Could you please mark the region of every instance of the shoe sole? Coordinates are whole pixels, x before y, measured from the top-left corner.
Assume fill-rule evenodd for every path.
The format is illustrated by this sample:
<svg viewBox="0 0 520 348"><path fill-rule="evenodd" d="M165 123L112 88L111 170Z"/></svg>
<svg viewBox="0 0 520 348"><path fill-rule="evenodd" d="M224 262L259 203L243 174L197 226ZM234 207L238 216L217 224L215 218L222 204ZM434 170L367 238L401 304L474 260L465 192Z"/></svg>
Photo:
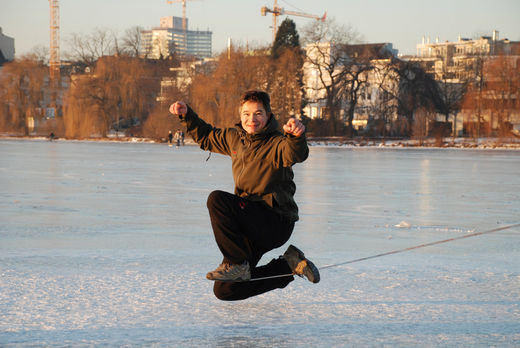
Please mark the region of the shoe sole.
<svg viewBox="0 0 520 348"><path fill-rule="evenodd" d="M208 280L224 282L232 283L235 282L245 282L250 281L251 278L243 279L245 278L231 279L218 279L214 278L206 277Z"/></svg>
<svg viewBox="0 0 520 348"><path fill-rule="evenodd" d="M307 279L313 283L318 283L320 280L320 276L318 268L315 266L313 262L307 259L302 251L293 245L290 245L289 249L290 248L294 249L298 254L299 258L306 261L307 265L305 269L309 270L308 271L303 273L303 274Z"/></svg>
<svg viewBox="0 0 520 348"><path fill-rule="evenodd" d="M245 282L250 280L251 279L250 277L246 278L241 277L234 279L220 279L217 277L212 276L209 272L206 276L206 279L214 281L229 282Z"/></svg>

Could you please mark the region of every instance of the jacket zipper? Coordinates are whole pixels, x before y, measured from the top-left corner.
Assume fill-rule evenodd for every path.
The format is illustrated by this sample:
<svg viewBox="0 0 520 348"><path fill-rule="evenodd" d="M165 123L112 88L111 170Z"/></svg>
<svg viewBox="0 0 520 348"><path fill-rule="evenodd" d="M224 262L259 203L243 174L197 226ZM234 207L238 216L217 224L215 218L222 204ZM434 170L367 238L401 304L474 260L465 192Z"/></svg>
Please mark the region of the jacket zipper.
<svg viewBox="0 0 520 348"><path fill-rule="evenodd" d="M239 182L240 184L240 179L245 169L245 163L246 151L244 151L241 157L242 167L239 174L238 173L236 185L238 187L240 187ZM251 143L249 140L245 139L246 144L246 150L250 149Z"/></svg>

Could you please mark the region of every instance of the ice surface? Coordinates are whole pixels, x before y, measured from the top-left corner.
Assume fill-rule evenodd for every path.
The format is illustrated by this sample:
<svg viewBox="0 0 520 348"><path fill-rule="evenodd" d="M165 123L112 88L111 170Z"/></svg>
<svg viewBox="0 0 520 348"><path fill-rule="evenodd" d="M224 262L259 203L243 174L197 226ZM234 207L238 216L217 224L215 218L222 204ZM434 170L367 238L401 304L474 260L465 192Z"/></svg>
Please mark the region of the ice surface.
<svg viewBox="0 0 520 348"><path fill-rule="evenodd" d="M229 159L220 155L208 156L193 145L177 149L157 144L28 141L0 140L0 346L211 346L215 347L452 346L489 346L514 347L520 345L520 228L512 229L417 250L322 270L322 281L315 285L298 278L284 289L239 302L221 302L212 295L212 284L203 277L221 261L212 235L205 203L211 189L233 190ZM319 267L520 222L520 151L425 149L357 149L312 147L308 161L294 167L301 216L290 242L302 249ZM264 261L283 253L285 247L267 254Z"/></svg>

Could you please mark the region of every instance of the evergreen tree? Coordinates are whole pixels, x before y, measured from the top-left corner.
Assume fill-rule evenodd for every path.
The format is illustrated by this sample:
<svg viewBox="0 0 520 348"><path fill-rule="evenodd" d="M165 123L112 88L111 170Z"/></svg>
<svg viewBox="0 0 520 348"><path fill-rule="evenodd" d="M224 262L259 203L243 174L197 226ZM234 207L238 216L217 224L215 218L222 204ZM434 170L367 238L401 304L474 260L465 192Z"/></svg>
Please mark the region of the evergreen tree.
<svg viewBox="0 0 520 348"><path fill-rule="evenodd" d="M272 56L277 59L285 48L300 48L299 35L297 31L295 23L291 19L287 18L281 23L278 29L272 49Z"/></svg>

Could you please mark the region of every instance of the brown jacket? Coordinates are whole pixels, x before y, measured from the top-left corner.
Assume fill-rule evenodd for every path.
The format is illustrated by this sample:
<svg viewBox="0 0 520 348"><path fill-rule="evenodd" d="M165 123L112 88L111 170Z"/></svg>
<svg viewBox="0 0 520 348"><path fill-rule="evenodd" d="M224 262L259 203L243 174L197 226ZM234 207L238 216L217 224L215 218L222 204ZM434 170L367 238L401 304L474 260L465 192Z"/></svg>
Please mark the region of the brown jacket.
<svg viewBox="0 0 520 348"><path fill-rule="evenodd" d="M227 128L221 129L213 127L198 117L194 111L188 107L188 111L185 117L181 117L182 122L186 125L187 131L196 142L200 145L201 149L230 156L232 160L232 169L235 185L235 195L257 201L263 201L270 207L284 216L290 221L298 221L298 208L294 200L296 188L293 178L292 165L302 162L308 157L309 151L305 135L297 137L290 135L283 135L278 129L278 123L273 115L263 130L256 134L248 134L239 123L233 128Z"/></svg>

